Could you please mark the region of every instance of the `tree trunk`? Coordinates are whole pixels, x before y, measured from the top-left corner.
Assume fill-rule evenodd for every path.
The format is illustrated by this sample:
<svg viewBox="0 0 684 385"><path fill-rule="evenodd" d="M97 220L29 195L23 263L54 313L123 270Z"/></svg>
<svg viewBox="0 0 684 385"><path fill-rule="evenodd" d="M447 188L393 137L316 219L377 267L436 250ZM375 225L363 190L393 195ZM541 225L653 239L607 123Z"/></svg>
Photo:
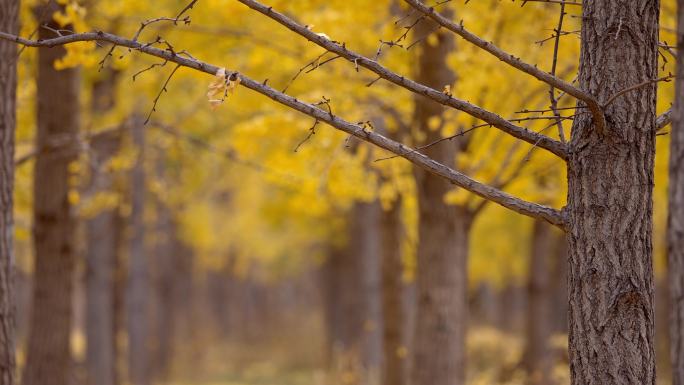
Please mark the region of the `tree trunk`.
<svg viewBox="0 0 684 385"><path fill-rule="evenodd" d="M554 264L552 272L552 287L554 300L552 301L553 331L555 333L568 334L568 302L567 298L568 294L568 251L567 238L565 234L562 234L556 238L556 244L554 252Z"/></svg>
<svg viewBox="0 0 684 385"><path fill-rule="evenodd" d="M383 340L383 356L382 385L408 385L408 366L407 347L408 337L406 331L406 315L403 276L404 271L401 250L401 235L402 231L401 212L401 201L396 201L389 210L383 210L381 217L382 247L382 259L381 264L382 280Z"/></svg>
<svg viewBox="0 0 684 385"><path fill-rule="evenodd" d="M574 121L568 167L569 273L570 331L569 342L572 384L655 384L653 280L652 255L652 195L654 173L656 84L649 84L621 95L604 108L607 122L605 132L599 132L590 114L580 114ZM659 0L584 0L583 5L579 86L604 103L619 91L657 77Z"/></svg>
<svg viewBox="0 0 684 385"><path fill-rule="evenodd" d="M154 333L155 337L154 368L154 376L156 380L168 381L170 374L172 353L173 335L175 328L174 321L175 301L174 294L175 284L174 279L176 274L172 241L175 235L175 231L170 210L165 203L157 199L156 204L157 218L154 250L155 296L155 323ZM159 165L157 177L164 178Z"/></svg>
<svg viewBox="0 0 684 385"><path fill-rule="evenodd" d="M0 385L13 385L15 374L15 299L14 295L13 208L14 173L14 142L16 123L16 91L17 81L16 60L17 54L16 45L4 40L0 45L0 66L0 244ZM13 34L18 34L19 26L19 0L0 0L0 30Z"/></svg>
<svg viewBox="0 0 684 385"><path fill-rule="evenodd" d="M108 208L87 220L84 227L86 247L86 338L87 344L86 367L88 385L114 385L116 358L114 320L114 279L118 248L116 230L118 208ZM96 166L91 168L91 183L86 189L86 194L96 194L103 191L110 192L115 188L114 177L111 172L102 168L118 152L120 145L120 132L113 132L96 137L91 143L91 163ZM115 79L109 70L106 80L95 83L93 90L93 113L103 113L113 105L113 87Z"/></svg>
<svg viewBox="0 0 684 385"><path fill-rule="evenodd" d="M672 113L673 123L670 136L671 144L670 152L669 185L668 247L668 275L670 295L670 342L673 385L684 385L684 56L680 54L677 61L677 71L675 105ZM679 52L684 52L684 0L678 0L678 46Z"/></svg>
<svg viewBox="0 0 684 385"><path fill-rule="evenodd" d="M381 318L380 312L379 263L380 254L379 213L381 209L378 203L356 203L350 214L348 226L349 239L346 246L341 250L334 250L331 254L326 267L327 302L326 306L329 347L329 364L345 366L344 371L350 371L359 376L355 382L366 381L379 370L381 350L380 332Z"/></svg>
<svg viewBox="0 0 684 385"><path fill-rule="evenodd" d="M528 383L532 385L546 385L550 384L551 352L549 348L549 339L552 333L552 299L550 262L555 250L557 237L550 224L540 221L535 221L533 229L527 292L528 298L526 337L526 347L524 362L528 375Z"/></svg>
<svg viewBox="0 0 684 385"><path fill-rule="evenodd" d="M36 147L38 151L34 172L34 238L35 256L31 322L26 364L22 378L25 385L65 385L69 383L72 363L70 352L70 337L72 318L72 296L75 265L75 218L69 198L69 164L77 160L77 150L71 146L62 146L51 148L57 142L76 143L79 126L79 71L73 68L60 71L54 70L54 62L65 54L64 47L38 48L37 105L37 128ZM39 8L37 14L47 15L41 22L47 23L52 29L66 29L50 19L57 6L48 5L49 9ZM39 39L54 37L54 33L46 29L40 28Z"/></svg>
<svg viewBox="0 0 684 385"><path fill-rule="evenodd" d="M131 384L136 385L146 385L150 384L149 351L148 343L150 322L149 312L150 278L147 254L145 248L145 232L144 213L146 189L146 177L144 167L145 151L145 128L141 119L136 115L131 118L131 130L134 143L138 152L138 160L132 171L130 191L131 195L130 234L127 296L129 377Z"/></svg>
<svg viewBox="0 0 684 385"><path fill-rule="evenodd" d="M419 209L419 241L417 255L417 314L412 378L414 384L449 385L460 385L465 383L465 334L468 315L467 306L467 276L468 236L472 221L471 215L466 208L446 205L443 198L452 187L448 182L421 169L415 169ZM422 51L418 58L416 81L438 89L454 83L455 75L448 67L446 60L454 46L453 35L441 31L436 33L437 40L436 45L428 42L422 46ZM420 96L415 96L414 125L425 138L422 144L432 142L442 137L440 130L430 127L431 120L442 115L443 107ZM453 165L461 141L443 143L426 149L426 155L446 165ZM433 22L423 21L416 26L415 35L421 37L433 32L436 28Z"/></svg>

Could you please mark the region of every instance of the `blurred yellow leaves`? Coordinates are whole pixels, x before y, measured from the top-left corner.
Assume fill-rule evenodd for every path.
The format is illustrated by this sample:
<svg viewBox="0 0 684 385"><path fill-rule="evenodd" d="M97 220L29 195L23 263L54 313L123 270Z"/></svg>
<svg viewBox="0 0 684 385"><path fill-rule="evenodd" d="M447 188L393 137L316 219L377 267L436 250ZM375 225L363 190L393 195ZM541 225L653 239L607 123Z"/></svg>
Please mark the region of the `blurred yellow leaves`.
<svg viewBox="0 0 684 385"><path fill-rule="evenodd" d="M94 53L96 46L95 42L78 42L64 46L68 54L54 62L54 68L58 70L80 66L91 67L95 65L98 60ZM56 12L51 16L59 26L63 28L70 26L75 33L87 32L90 28L85 21L87 11L75 1L63 0L59 0L58 3L64 6L64 10Z"/></svg>

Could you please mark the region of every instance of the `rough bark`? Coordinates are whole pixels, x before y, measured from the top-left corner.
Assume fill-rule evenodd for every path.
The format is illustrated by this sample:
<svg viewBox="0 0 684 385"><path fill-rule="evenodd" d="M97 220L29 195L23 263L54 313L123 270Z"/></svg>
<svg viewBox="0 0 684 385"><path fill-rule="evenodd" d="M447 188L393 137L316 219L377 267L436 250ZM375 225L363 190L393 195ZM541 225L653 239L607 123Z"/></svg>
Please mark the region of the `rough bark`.
<svg viewBox="0 0 684 385"><path fill-rule="evenodd" d="M417 313L412 372L412 380L414 384L459 385L465 383L465 336L467 317L467 272L468 236L472 221L471 215L466 208L445 205L444 196L453 187L442 179L417 168L415 170L419 210L419 240L417 252ZM417 61L416 77L418 82L440 89L447 85L453 85L456 78L446 63L447 55L455 48L452 34L438 31L436 44L424 43ZM425 136L424 143L429 143L441 138L441 132L430 127L430 118L442 116L443 107L431 101L415 96L413 126ZM426 155L446 165L453 165L458 149L464 143L456 141L430 147L425 151ZM432 22L425 21L418 24L415 32L416 36L424 36L434 31L436 27Z"/></svg>
<svg viewBox="0 0 684 385"><path fill-rule="evenodd" d="M390 209L382 211L380 226L382 234L382 258L381 263L382 281L383 351L383 362L381 384L386 385L408 385L408 358L406 324L405 294L403 279L404 270L401 251L401 239L402 230L400 201L394 203Z"/></svg>
<svg viewBox="0 0 684 385"><path fill-rule="evenodd" d="M653 279L652 256L652 194L654 174L656 84L651 84L623 94L605 108L607 126L604 132L597 129L590 115L580 114L574 122L568 168L569 186L568 190L569 270L570 331L569 342L572 384L655 384ZM659 0L585 0L583 4L579 84L581 88L604 102L622 90L657 77Z"/></svg>
<svg viewBox="0 0 684 385"><path fill-rule="evenodd" d="M528 376L528 383L532 385L546 385L550 384L551 356L549 346L549 339L552 333L552 297L553 293L551 286L551 259L554 255L555 241L556 237L550 224L540 221L535 221L532 235L530 259L529 263L527 295L528 297L526 319L526 348L524 358L524 363Z"/></svg>
<svg viewBox="0 0 684 385"><path fill-rule="evenodd" d="M34 226L33 239L35 251L34 287L32 296L31 325L27 348L27 359L22 378L23 385L65 385L69 383L72 363L70 352L70 336L72 320L72 300L75 263L75 218L69 198L69 164L77 160L77 150L71 146L50 147L52 143L68 141L75 143L79 127L79 72L75 69L55 70L53 64L66 53L63 47L38 48L37 100L37 132L35 148L39 149L34 167L34 203L33 214ZM52 22L51 17L57 6L52 2L49 9L39 8L36 13L45 17L41 22L45 22L53 29L69 29ZM46 29L39 29L39 39L53 37L54 33Z"/></svg>
<svg viewBox="0 0 684 385"><path fill-rule="evenodd" d="M13 385L15 374L15 357L14 353L15 339L15 301L14 294L13 209L14 169L14 140L16 124L16 93L17 79L16 64L17 50L15 45L5 41L0 43L0 64L0 385ZM0 0L0 30L16 34L19 28L19 0Z"/></svg>
<svg viewBox="0 0 684 385"><path fill-rule="evenodd" d="M116 358L114 320L114 279L118 248L116 230L118 212L117 208L107 208L92 218L87 220L84 226L86 249L86 339L87 346L86 357L87 382L92 385L114 385ZM118 152L120 145L120 132L112 132L96 137L91 143L91 181L85 192L90 195L102 192L111 192L115 186L113 174L102 168ZM115 79L108 70L109 75L104 81L96 82L93 88L93 110L95 114L103 113L113 105L113 84Z"/></svg>
<svg viewBox="0 0 684 385"><path fill-rule="evenodd" d="M148 385L150 381L149 350L148 343L150 324L149 299L150 291L150 278L148 258L145 248L145 231L144 214L146 191L146 176L144 167L145 147L145 128L140 116L134 115L130 121L133 142L138 152L138 160L131 173L131 183L130 187L131 201L131 212L129 220L129 256L127 290L127 313L129 380L133 385Z"/></svg>
<svg viewBox="0 0 684 385"><path fill-rule="evenodd" d="M670 296L670 343L673 385L684 385L684 56L679 55L677 62L677 71L675 103L672 113L673 124L670 136L671 144L670 152L669 181L668 251L668 276ZM684 50L684 0L678 0L678 50Z"/></svg>

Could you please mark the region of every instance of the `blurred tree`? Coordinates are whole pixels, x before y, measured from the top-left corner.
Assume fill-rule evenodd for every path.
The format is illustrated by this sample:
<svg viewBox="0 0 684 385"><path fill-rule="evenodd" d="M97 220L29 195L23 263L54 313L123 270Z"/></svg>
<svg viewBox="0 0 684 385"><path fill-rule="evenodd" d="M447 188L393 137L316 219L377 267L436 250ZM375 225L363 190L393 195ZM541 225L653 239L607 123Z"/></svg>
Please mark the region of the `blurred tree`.
<svg viewBox="0 0 684 385"><path fill-rule="evenodd" d="M13 202L14 186L14 165L16 118L17 61L13 59L18 56L16 46L6 41L0 41L0 76L0 331L0 385L13 385L15 377L15 316L14 267L14 206ZM0 29L15 34L19 32L19 0L1 0L0 5Z"/></svg>
<svg viewBox="0 0 684 385"><path fill-rule="evenodd" d="M472 218L466 207L449 205L444 199L453 187L441 178L416 166L415 173L419 212L419 227L416 282L417 286L416 332L414 339L412 372L412 382L417 384L460 385L465 383L465 339L467 316L467 265L469 234ZM454 36L447 31L438 31L431 40L421 46L416 66L416 81L436 89L453 86L457 76L447 64L447 57L455 49ZM418 135L424 135L419 145L423 146L442 139L442 133L439 126L432 123L435 119L443 124L445 107L417 94L414 99L414 111L412 124ZM425 154L443 164L453 167L457 154L467 146L467 138L424 149ZM426 36L436 29L436 23L428 21L417 24L414 33L416 40Z"/></svg>
<svg viewBox="0 0 684 385"><path fill-rule="evenodd" d="M145 221L146 194L147 196L145 163L146 139L144 121L141 116L134 114L128 121L130 131L136 154L136 161L131 173L129 192L131 209L129 219L129 254L126 306L128 339L128 371L129 381L134 385L148 385L151 380L149 333L151 324L149 295L151 286L148 254L145 245L146 226Z"/></svg>
<svg viewBox="0 0 684 385"><path fill-rule="evenodd" d="M84 197L95 202L102 201L105 206L97 208L97 212L84 220L85 239L86 287L86 368L88 384L114 385L115 375L116 352L115 313L114 297L115 293L115 271L119 252L122 246L117 243L121 240L117 235L121 230L116 227L120 224L114 172L111 166L111 160L119 153L121 142L121 130L117 128L97 135L90 141L89 166L89 182L83 192ZM101 80L94 82L92 90L91 109L94 116L102 115L115 106L115 97L116 71L107 69Z"/></svg>
<svg viewBox="0 0 684 385"><path fill-rule="evenodd" d="M38 49L37 99L37 133L35 144L37 154L34 172L34 200L33 215L35 262L30 327L26 362L22 377L23 385L37 385L41 384L68 385L72 378L72 362L70 346L70 335L72 323L72 300L76 254L75 238L76 220L73 206L78 200L78 193L72 188L78 152L78 137L80 122L80 75L78 69L72 68L59 71L55 68L56 64L66 53L63 47ZM40 24L46 27L39 28L38 35L40 39L52 38L64 31L74 30L70 24L62 25L53 19L53 13L63 11L64 7L52 2L36 8L35 13Z"/></svg>
<svg viewBox="0 0 684 385"><path fill-rule="evenodd" d="M559 257L556 253L557 244L565 240L556 234L555 229L547 223L540 221L535 221L531 238L531 247L528 278L527 294L526 329L526 339L525 354L523 358L523 362L528 373L528 383L532 385L551 384L551 373L553 361L549 342L553 331L553 300L560 301L554 297L554 293L552 286L552 265L556 263L553 259Z"/></svg>

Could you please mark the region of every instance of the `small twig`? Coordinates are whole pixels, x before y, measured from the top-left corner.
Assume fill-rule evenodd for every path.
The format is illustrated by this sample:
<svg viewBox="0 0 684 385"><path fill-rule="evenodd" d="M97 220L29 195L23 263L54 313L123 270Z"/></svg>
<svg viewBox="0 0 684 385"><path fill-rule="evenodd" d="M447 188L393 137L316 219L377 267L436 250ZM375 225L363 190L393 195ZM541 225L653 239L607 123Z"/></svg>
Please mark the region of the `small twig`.
<svg viewBox="0 0 684 385"><path fill-rule="evenodd" d="M668 82L676 76L672 74L667 74L669 75L656 79L648 80L627 88L622 90L618 92L612 96L604 103L602 107L605 108L611 105L616 99L625 94L630 92L644 87L653 84L660 82Z"/></svg>
<svg viewBox="0 0 684 385"><path fill-rule="evenodd" d="M309 132L308 134L303 140L299 142L297 146L295 147L294 152L297 153L301 146L305 143L310 140L313 135L315 135L315 129L320 122L318 121L320 120L316 120L311 128L309 128Z"/></svg>
<svg viewBox="0 0 684 385"><path fill-rule="evenodd" d="M167 63L169 61L165 60L161 63L155 63L139 71L132 75L132 81L135 81L137 77L143 73L153 69L153 68L158 67L164 67Z"/></svg>
<svg viewBox="0 0 684 385"><path fill-rule="evenodd" d="M167 87L171 79L177 70L182 66L181 64L177 64L167 78L164 84L156 97L155 97L152 108L149 112L145 121L144 124L145 125L148 123L154 111L155 112L156 111L156 107L158 102L160 98L163 93L168 91Z"/></svg>
<svg viewBox="0 0 684 385"><path fill-rule="evenodd" d="M565 3L560 4L560 12L558 25L555 31L555 36L552 66L551 71L551 75L556 76L556 72L558 60L560 41L561 34L565 13ZM564 129L558 108L558 101L555 96L555 86L550 85L549 93L550 103L550 108L556 118L556 124L558 129L560 141L564 144L566 141Z"/></svg>

